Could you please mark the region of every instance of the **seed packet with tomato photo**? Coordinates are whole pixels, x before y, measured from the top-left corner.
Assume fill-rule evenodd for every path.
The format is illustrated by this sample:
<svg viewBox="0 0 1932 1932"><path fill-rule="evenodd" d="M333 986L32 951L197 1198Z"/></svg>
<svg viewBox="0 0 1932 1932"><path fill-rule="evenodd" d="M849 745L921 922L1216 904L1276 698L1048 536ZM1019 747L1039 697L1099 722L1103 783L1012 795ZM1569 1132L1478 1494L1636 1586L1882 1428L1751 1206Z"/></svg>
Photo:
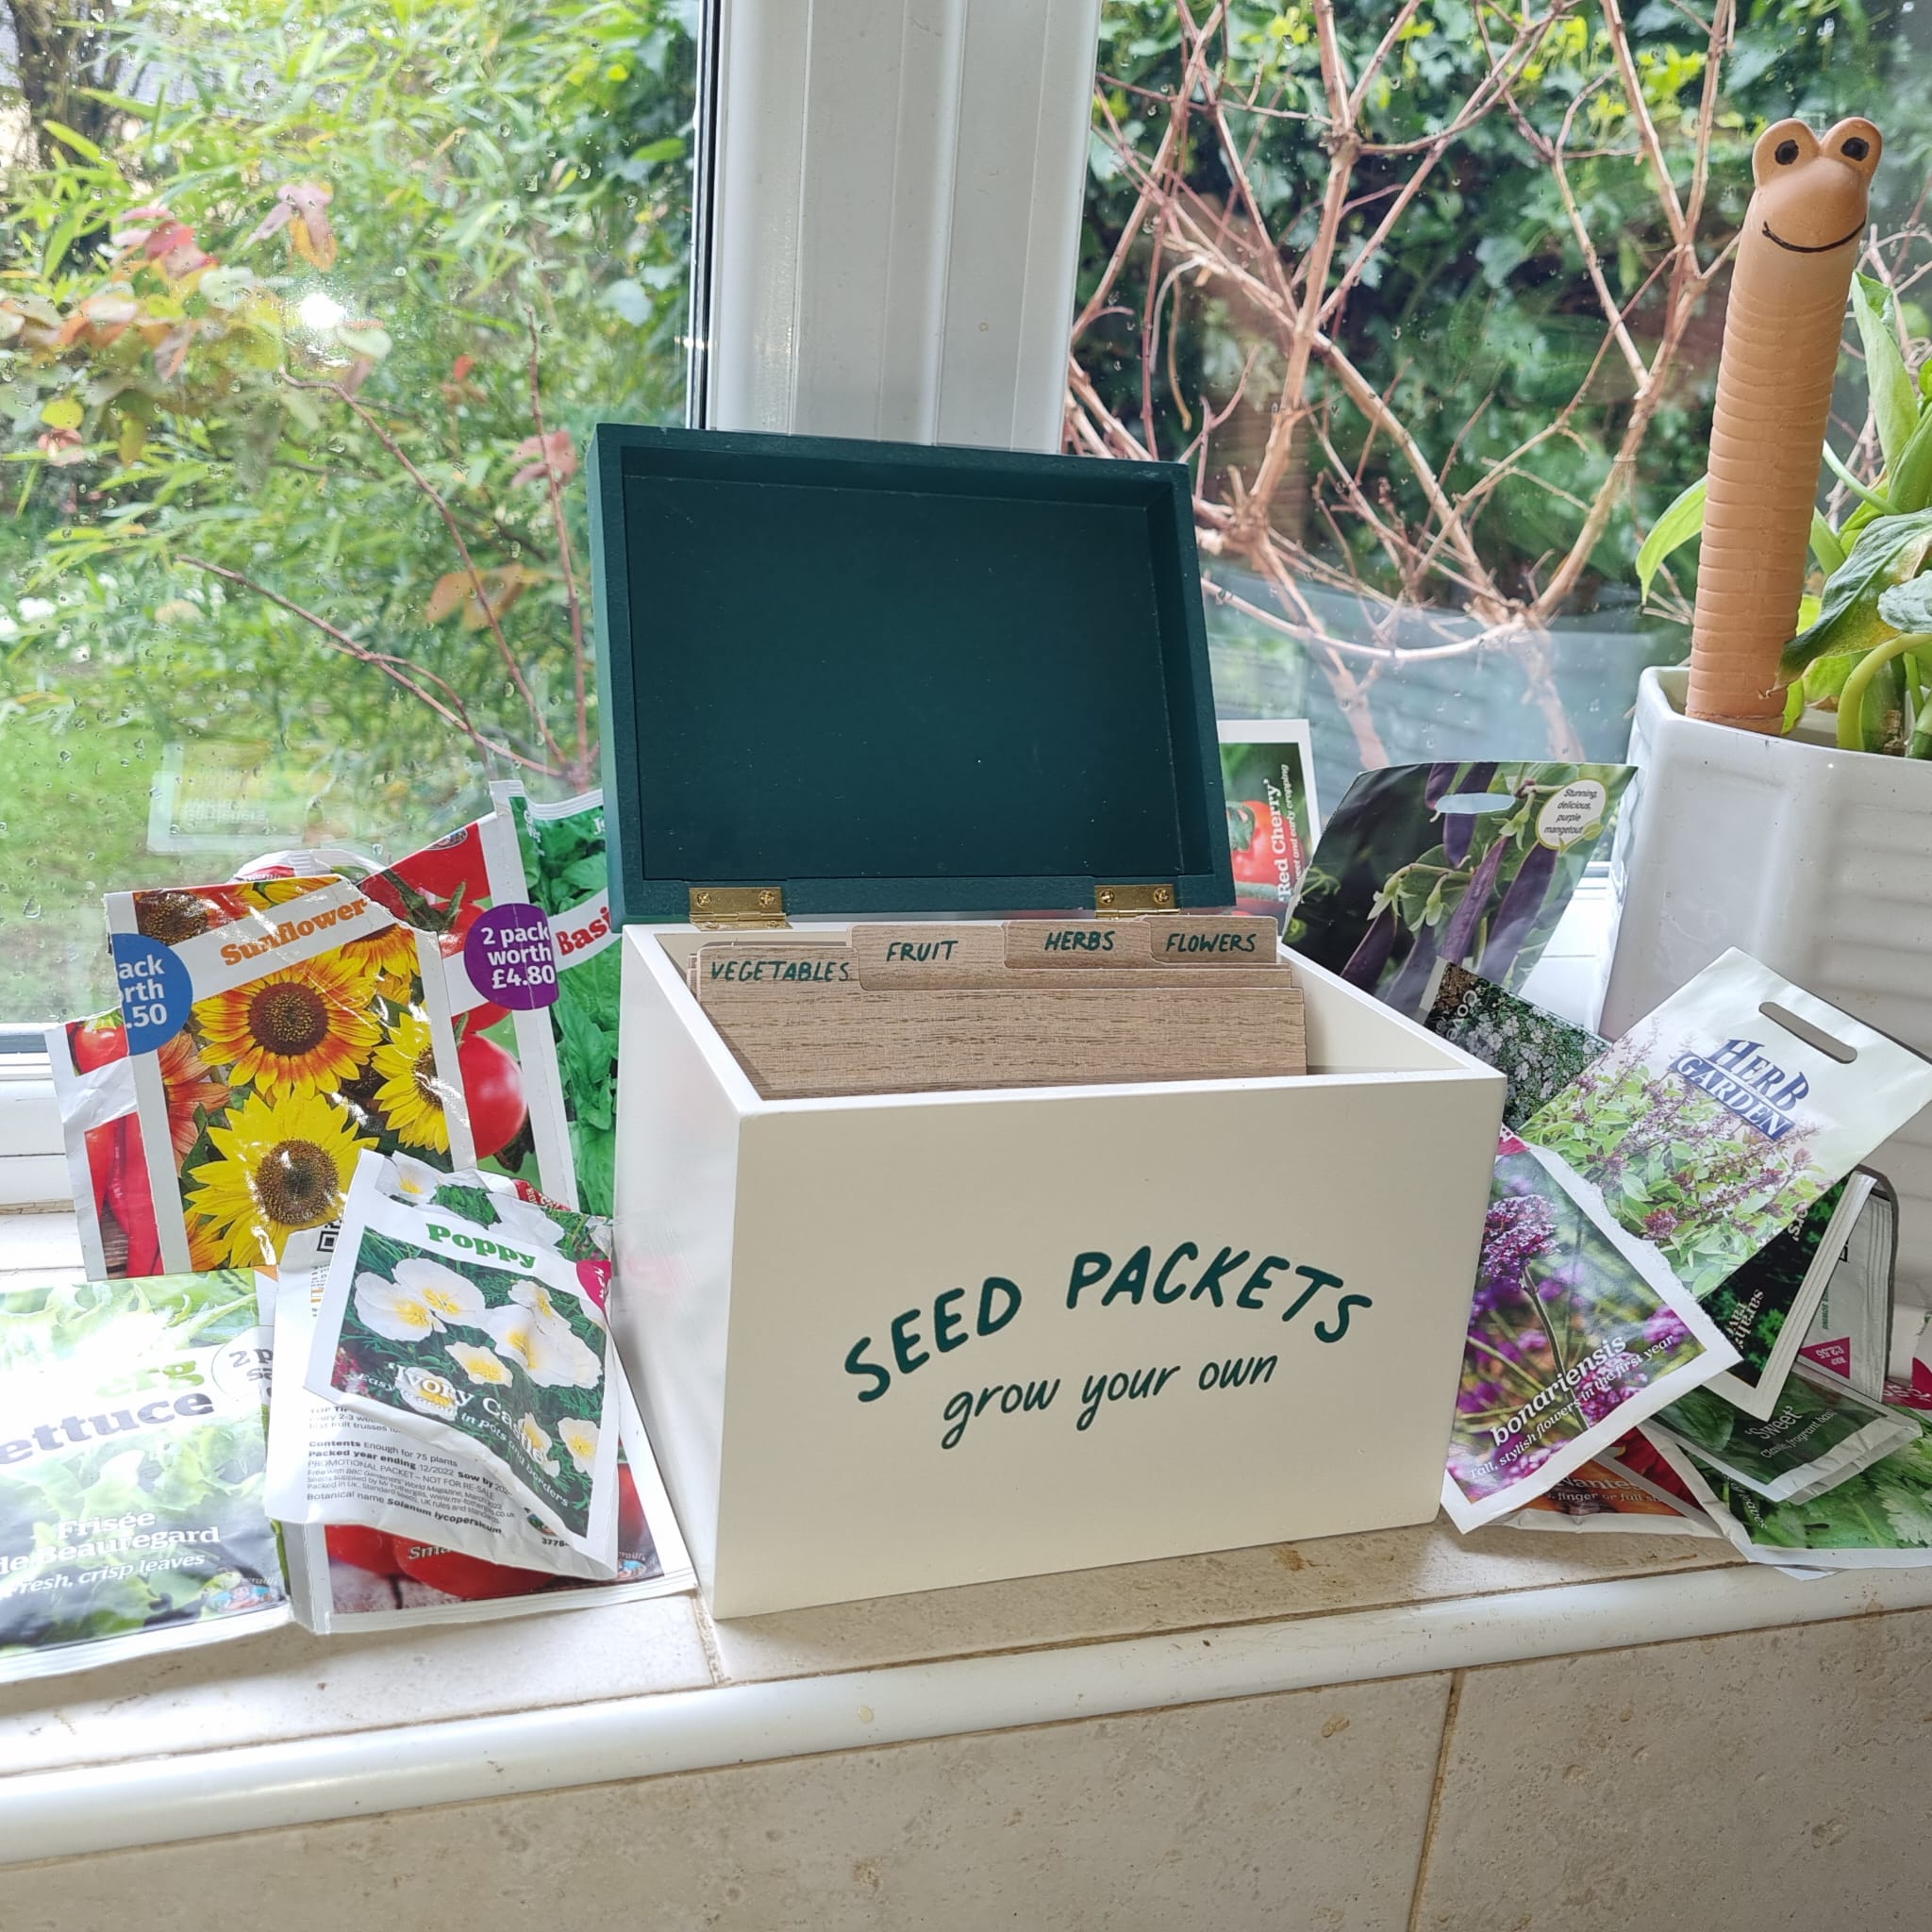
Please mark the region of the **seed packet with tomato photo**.
<svg viewBox="0 0 1932 1932"><path fill-rule="evenodd" d="M85 1272L95 1280L154 1275L161 1264L125 1030L118 1008L112 1011L46 1026L44 1033Z"/></svg>
<svg viewBox="0 0 1932 1932"><path fill-rule="evenodd" d="M1289 917L1296 890L1321 829L1316 797L1310 728L1307 721L1224 720L1219 723L1220 752L1237 907L1242 912L1269 914L1284 928L1291 944L1297 936Z"/></svg>
<svg viewBox="0 0 1932 1932"><path fill-rule="evenodd" d="M574 1193L549 1191L597 1214L610 1214L614 1204L615 1107L621 952L610 918L606 832L601 791L555 803L532 803L513 781L491 786L498 818L515 830L514 851L507 839L491 839L491 880L500 896L519 895L540 907L551 924L557 973L550 999L539 1006L554 1040L575 1183Z"/></svg>
<svg viewBox="0 0 1932 1932"><path fill-rule="evenodd" d="M37 1676L274 1628L289 1617L276 1539L263 1506L264 1407L270 1355L254 1276L236 1270L188 1275L50 1284L18 1282L0 1292L0 1681Z"/></svg>
<svg viewBox="0 0 1932 1932"><path fill-rule="evenodd" d="M615 1347L603 1311L611 1271L606 1255L573 1254L588 1217L485 1187L481 1174L466 1174L442 1186L432 1172L365 1157L350 1185L304 1378L310 1393L375 1419L400 1434L469 1461L498 1478L550 1532L608 1574L615 1567Z"/></svg>
<svg viewBox="0 0 1932 1932"><path fill-rule="evenodd" d="M358 881L400 921L433 937L443 962L459 1073L477 1167L530 1180L554 1199L573 1200L575 1187L549 1019L508 988L525 977L517 963L501 960L520 932L542 923L509 867L511 891L493 893L489 848L499 835L514 853L514 830L493 811L389 864L331 848L324 869L308 851L271 854L251 863L241 876L299 875L328 868ZM505 976L504 1002L490 996L499 971Z"/></svg>
<svg viewBox="0 0 1932 1932"><path fill-rule="evenodd" d="M1634 769L1625 765L1540 763L1410 765L1366 772L1357 778L1321 834L1293 908L1292 946L1410 1018L1420 1018L1439 959L1464 966L1515 993L1534 968L1609 825Z"/></svg>
<svg viewBox="0 0 1932 1932"><path fill-rule="evenodd" d="M1560 1165L1507 1131L1499 1145L1450 1443L1441 1502L1458 1529L1468 1531L1513 1513L1599 1456L1638 1423L1736 1361L1736 1352L1659 1259L1574 1191Z"/></svg>
<svg viewBox="0 0 1932 1932"><path fill-rule="evenodd" d="M471 1148L441 958L433 941L400 923L354 881L327 874L108 894L108 922L162 1263L175 1272L223 1266L306 1266L341 1206L358 1152L408 1148L441 1165L470 1163Z"/></svg>
<svg viewBox="0 0 1932 1932"><path fill-rule="evenodd" d="M1651 1440L1740 1556L1750 1561L1788 1568L1795 1562L1818 1570L1932 1566L1932 1435L1925 1429L1932 1417L1895 1406L1890 1412L1912 1428L1910 1439L1867 1469L1808 1500L1774 1503L1661 1435Z"/></svg>
<svg viewBox="0 0 1932 1932"><path fill-rule="evenodd" d="M1592 1534L1614 1533L1714 1538L1721 1534L1706 1513L1640 1475L1607 1452L1603 1457L1585 1462L1502 1523L1501 1526L1515 1529Z"/></svg>

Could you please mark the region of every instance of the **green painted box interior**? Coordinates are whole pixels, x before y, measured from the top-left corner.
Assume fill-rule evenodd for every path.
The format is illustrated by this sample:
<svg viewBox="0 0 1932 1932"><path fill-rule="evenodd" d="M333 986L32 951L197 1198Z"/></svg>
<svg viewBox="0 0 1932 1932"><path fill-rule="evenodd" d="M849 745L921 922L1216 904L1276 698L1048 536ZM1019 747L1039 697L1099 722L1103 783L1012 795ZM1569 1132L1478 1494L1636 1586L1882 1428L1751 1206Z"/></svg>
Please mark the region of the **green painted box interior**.
<svg viewBox="0 0 1932 1932"><path fill-rule="evenodd" d="M793 915L1087 908L1097 883L1174 883L1182 906L1229 905L1233 895L1188 474L1179 466L855 441L598 425L590 471L602 742L614 916L620 921L684 921L692 886L781 885Z"/></svg>

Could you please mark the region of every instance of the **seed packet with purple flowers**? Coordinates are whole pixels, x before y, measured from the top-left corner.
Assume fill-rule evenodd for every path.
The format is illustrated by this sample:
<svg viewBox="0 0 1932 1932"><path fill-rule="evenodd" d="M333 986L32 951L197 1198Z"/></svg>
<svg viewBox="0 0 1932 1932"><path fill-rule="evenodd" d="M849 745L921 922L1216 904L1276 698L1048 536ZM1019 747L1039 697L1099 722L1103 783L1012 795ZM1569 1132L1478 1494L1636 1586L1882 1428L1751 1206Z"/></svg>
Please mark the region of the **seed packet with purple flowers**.
<svg viewBox="0 0 1932 1932"><path fill-rule="evenodd" d="M1606 1451L1634 1424L1735 1362L1738 1355L1657 1257L1577 1194L1560 1163L1506 1131L1499 1145L1443 1484L1442 1507L1465 1532L1511 1514Z"/></svg>
<svg viewBox="0 0 1932 1932"><path fill-rule="evenodd" d="M1739 950L1731 949L1639 1024L1521 1129L1524 1140L1557 1159L1572 1187L1663 1263L1693 1295L1707 1297L1932 1100L1932 1062L1798 988Z"/></svg>
<svg viewBox="0 0 1932 1932"><path fill-rule="evenodd" d="M1294 905L1291 944L1412 1019L1420 1016L1439 959L1464 965L1516 992L1542 954L1633 774L1629 766L1542 763L1410 765L1365 773L1356 779L1320 837Z"/></svg>

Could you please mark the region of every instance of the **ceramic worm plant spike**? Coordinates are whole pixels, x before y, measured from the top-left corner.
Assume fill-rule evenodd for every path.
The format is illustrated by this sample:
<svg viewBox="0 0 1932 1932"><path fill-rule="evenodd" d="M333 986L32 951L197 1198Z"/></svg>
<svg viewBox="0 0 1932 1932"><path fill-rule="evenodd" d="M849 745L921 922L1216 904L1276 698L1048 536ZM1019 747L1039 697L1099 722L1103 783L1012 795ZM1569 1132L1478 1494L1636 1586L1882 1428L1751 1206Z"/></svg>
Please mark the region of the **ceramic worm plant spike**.
<svg viewBox="0 0 1932 1932"><path fill-rule="evenodd" d="M1723 340L1693 627L1688 707L1690 717L1770 732L1781 729L1785 703L1779 655L1793 635L1845 307L1867 218L1869 186L1882 149L1882 136L1869 120L1844 119L1821 139L1799 120L1780 120L1760 136L1753 152L1754 189L1737 255Z"/></svg>

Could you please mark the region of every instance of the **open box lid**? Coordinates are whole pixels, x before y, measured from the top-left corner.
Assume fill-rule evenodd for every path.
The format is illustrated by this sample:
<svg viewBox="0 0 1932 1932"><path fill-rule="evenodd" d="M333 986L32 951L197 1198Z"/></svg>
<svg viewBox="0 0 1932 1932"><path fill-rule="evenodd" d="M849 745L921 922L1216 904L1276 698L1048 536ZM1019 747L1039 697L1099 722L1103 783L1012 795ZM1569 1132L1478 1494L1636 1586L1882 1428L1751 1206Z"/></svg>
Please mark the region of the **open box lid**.
<svg viewBox="0 0 1932 1932"><path fill-rule="evenodd" d="M597 425L590 470L601 726L613 916L618 922L683 920L748 908L808 916L1224 906L1234 900L1188 475L1183 466L821 439Z"/></svg>

